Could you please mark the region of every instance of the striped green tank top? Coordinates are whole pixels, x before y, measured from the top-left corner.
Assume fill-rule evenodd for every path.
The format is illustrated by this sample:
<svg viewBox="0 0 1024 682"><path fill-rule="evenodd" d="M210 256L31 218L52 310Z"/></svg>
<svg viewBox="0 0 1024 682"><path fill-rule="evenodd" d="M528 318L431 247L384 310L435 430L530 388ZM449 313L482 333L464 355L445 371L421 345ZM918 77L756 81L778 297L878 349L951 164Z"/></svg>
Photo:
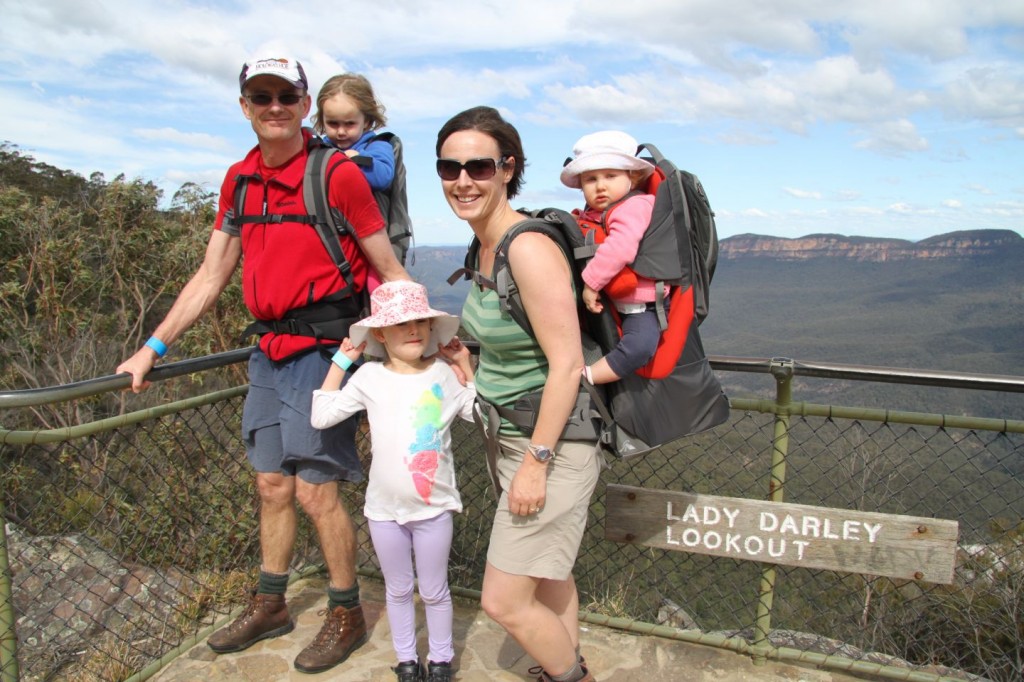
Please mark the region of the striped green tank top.
<svg viewBox="0 0 1024 682"><path fill-rule="evenodd" d="M548 366L547 359L536 340L521 328L508 314L501 311L497 293L490 289L482 289L473 283L463 308L462 325L480 344L479 362L475 375L475 383L478 394L487 401L499 405L512 405L519 396L540 390L546 381ZM501 433L508 435L521 435L520 431L503 419Z"/></svg>

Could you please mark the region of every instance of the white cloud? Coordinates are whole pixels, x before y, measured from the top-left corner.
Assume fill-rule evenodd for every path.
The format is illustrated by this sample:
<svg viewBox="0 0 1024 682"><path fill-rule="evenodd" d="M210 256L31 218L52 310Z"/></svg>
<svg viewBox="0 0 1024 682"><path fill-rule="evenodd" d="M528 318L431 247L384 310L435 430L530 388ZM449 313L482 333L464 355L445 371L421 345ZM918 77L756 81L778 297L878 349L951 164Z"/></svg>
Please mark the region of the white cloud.
<svg viewBox="0 0 1024 682"><path fill-rule="evenodd" d="M137 128L131 132L138 139L153 142L167 142L197 148L226 150L230 147L223 138L203 133L187 133L167 127L157 129Z"/></svg>
<svg viewBox="0 0 1024 682"><path fill-rule="evenodd" d="M887 207L887 211L891 213L905 215L918 214L922 212L921 208L905 202L898 202Z"/></svg>
<svg viewBox="0 0 1024 682"><path fill-rule="evenodd" d="M842 12L853 26L861 26L862 30L845 32L856 50L870 49L876 51L896 49L922 55L934 60L949 59L964 54L970 49L970 30L1024 23L1024 10L1018 0L989 0L985 2L974 2L970 0L930 0L926 2L892 2L888 0L862 0L856 3L842 3L846 9Z"/></svg>
<svg viewBox="0 0 1024 682"><path fill-rule="evenodd" d="M715 140L729 146L768 146L776 144L777 140L775 137L753 131L743 130L735 130L728 132L719 134L715 136Z"/></svg>
<svg viewBox="0 0 1024 682"><path fill-rule="evenodd" d="M570 111L574 117L589 123L621 121L662 121L680 124L726 120L772 125L803 135L809 126L822 122L840 121L874 123L912 113L926 106L929 101L923 93L902 89L883 68L866 71L850 56L827 58L811 62L779 62L769 71L750 78L733 78L727 74L709 75L691 74L663 65L652 66L646 71L623 72L604 83L571 84L562 82L547 87L544 92L552 101L541 106L547 110Z"/></svg>
<svg viewBox="0 0 1024 682"><path fill-rule="evenodd" d="M788 187L784 187L783 191L791 196L800 199L821 199L822 197L821 193L816 191L811 191Z"/></svg>
<svg viewBox="0 0 1024 682"><path fill-rule="evenodd" d="M1019 65L992 65L969 69L948 85L940 99L943 109L952 117L963 120L980 119L994 125L1004 126L1013 129L1024 125L1024 72Z"/></svg>
<svg viewBox="0 0 1024 682"><path fill-rule="evenodd" d="M899 156L909 152L920 152L928 149L929 145L927 140L919 135L913 122L906 119L902 119L894 121L888 121L878 124L862 128L863 138L856 143L855 147L873 151L889 156Z"/></svg>
<svg viewBox="0 0 1024 682"><path fill-rule="evenodd" d="M850 209L850 213L857 215L872 215L877 216L884 213L885 209L881 207L867 206L858 206Z"/></svg>
<svg viewBox="0 0 1024 682"><path fill-rule="evenodd" d="M982 213L987 215L1012 218L1019 220L1024 217L1024 202L1008 202L999 202L995 204L981 208Z"/></svg>

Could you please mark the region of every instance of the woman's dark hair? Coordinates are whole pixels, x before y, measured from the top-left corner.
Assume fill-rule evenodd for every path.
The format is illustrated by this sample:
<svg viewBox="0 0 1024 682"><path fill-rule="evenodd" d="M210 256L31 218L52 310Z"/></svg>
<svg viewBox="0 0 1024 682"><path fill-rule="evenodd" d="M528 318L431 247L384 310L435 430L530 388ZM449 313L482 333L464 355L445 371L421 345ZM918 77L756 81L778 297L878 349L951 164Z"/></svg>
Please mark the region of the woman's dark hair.
<svg viewBox="0 0 1024 682"><path fill-rule="evenodd" d="M454 116L443 125L438 134L435 153L438 159L444 142L454 133L466 130L476 130L493 138L497 142L501 158L514 158L514 167L512 177L507 186L507 197L511 199L517 196L522 185L526 161L520 137L516 128L506 121L495 108L484 106L478 106L466 110Z"/></svg>

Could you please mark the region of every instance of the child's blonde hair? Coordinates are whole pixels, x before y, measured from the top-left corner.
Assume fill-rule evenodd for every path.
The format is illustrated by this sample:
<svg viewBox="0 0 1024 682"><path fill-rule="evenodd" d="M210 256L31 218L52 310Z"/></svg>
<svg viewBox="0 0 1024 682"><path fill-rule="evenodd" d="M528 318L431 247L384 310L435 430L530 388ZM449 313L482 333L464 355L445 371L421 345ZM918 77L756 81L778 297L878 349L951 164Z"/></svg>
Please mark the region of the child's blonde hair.
<svg viewBox="0 0 1024 682"><path fill-rule="evenodd" d="M384 105L377 100L372 87L368 79L360 74L345 73L333 76L324 83L319 92L316 100L317 110L314 116L313 125L315 131L320 134L325 134L323 106L327 100L340 93L346 95L355 101L361 113L365 116L370 130L376 130L385 126L387 122Z"/></svg>

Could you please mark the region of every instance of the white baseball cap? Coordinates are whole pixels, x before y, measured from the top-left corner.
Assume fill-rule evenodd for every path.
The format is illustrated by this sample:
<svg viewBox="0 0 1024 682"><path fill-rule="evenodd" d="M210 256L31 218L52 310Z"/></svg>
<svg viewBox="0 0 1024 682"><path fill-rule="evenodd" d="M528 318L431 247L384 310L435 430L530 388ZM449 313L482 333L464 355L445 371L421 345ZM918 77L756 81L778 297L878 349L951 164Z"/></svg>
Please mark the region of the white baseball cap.
<svg viewBox="0 0 1024 682"><path fill-rule="evenodd" d="M262 55L251 59L244 63L239 76L239 82L240 90L244 90L246 83L254 77L265 75L275 76L288 82L297 88L308 90L308 81L304 70L299 60L286 56L281 56L276 55Z"/></svg>

